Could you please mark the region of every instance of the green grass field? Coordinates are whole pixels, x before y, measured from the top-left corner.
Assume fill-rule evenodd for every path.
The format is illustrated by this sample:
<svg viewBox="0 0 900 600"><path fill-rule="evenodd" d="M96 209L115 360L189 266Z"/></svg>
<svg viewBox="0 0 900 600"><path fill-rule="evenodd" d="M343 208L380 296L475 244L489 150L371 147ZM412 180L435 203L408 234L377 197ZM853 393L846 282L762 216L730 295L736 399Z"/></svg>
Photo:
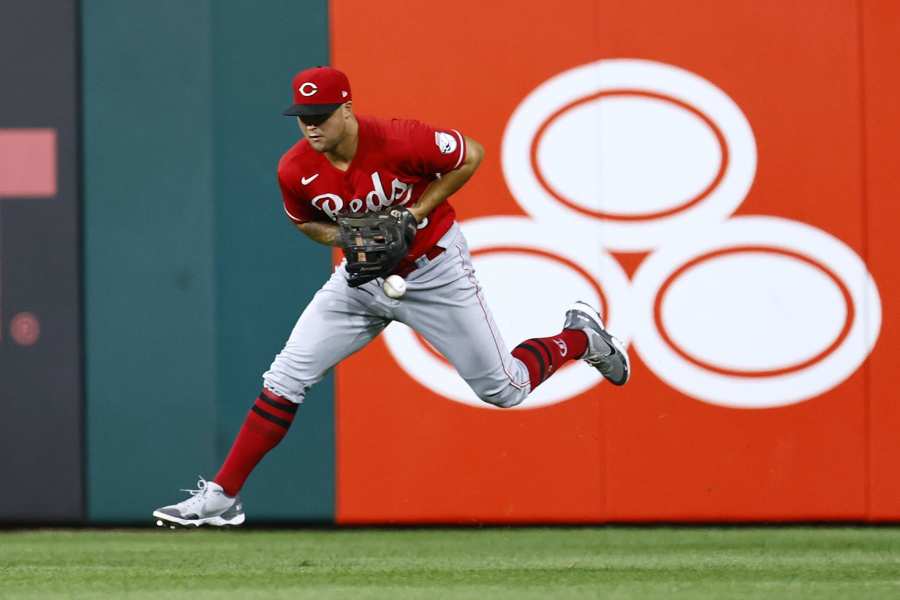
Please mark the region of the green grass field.
<svg viewBox="0 0 900 600"><path fill-rule="evenodd" d="M266 598L501 598L508 599L553 598L678 599L767 598L815 599L900 598L900 528L611 528L404 530L242 530L220 531L116 530L52 530L0 532L0 598L30 599L37 598Z"/></svg>

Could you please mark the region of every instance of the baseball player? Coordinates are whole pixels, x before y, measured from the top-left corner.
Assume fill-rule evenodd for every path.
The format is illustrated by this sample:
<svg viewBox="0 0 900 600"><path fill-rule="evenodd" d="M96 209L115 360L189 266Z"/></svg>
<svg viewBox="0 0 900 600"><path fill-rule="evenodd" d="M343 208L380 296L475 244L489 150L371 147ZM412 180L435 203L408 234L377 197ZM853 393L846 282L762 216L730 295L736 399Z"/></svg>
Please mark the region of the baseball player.
<svg viewBox="0 0 900 600"><path fill-rule="evenodd" d="M554 336L528 339L509 351L499 332L476 277L469 251L448 199L472 177L484 156L482 145L453 128L434 128L418 121L357 116L353 111L350 82L345 74L331 67L316 67L299 72L292 81L294 103L283 114L296 117L303 137L281 157L277 170L285 211L298 230L320 244L343 247L345 258L302 313L287 342L263 377L263 385L222 467L211 482L201 479L187 500L153 511L159 526L240 525L246 518L238 494L255 465L285 436L308 389L332 367L373 340L392 320L400 321L415 330L449 360L482 401L501 407L513 407L569 360L585 360L616 386L625 384L629 376L629 358L622 344L605 330L599 314L589 305L578 301L566 312L562 330Z"/></svg>

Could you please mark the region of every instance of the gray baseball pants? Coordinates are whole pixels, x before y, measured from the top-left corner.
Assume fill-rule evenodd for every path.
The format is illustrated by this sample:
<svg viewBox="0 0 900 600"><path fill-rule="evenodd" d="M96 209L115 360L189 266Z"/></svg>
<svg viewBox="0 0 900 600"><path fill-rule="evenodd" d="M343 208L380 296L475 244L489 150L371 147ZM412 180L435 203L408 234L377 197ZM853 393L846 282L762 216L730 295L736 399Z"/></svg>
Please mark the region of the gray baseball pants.
<svg viewBox="0 0 900 600"><path fill-rule="evenodd" d="M395 301L384 294L380 278L356 288L348 287L344 263L337 268L300 316L286 344L263 377L265 387L285 398L297 403L303 402L307 389L320 380L330 368L371 341L393 320L404 323L420 334L449 361L478 396L486 402L501 407L511 407L521 403L530 392L528 372L524 364L510 354L495 323L476 278L467 244L457 223L437 243L446 251L408 275L406 295Z"/></svg>

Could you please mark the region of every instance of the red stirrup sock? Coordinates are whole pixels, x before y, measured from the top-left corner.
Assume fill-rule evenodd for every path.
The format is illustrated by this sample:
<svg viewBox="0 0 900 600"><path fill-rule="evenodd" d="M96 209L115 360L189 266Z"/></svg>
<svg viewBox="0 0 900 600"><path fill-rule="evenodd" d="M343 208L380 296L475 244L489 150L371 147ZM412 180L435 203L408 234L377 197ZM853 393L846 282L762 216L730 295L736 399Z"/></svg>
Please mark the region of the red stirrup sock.
<svg viewBox="0 0 900 600"><path fill-rule="evenodd" d="M240 491L249 475L263 457L283 439L293 421L298 405L275 394L268 389L264 389L252 407L232 446L226 459L213 481L221 485L227 495L234 496Z"/></svg>
<svg viewBox="0 0 900 600"><path fill-rule="evenodd" d="M512 351L512 355L523 362L527 366L532 391L559 369L562 365L571 360L577 360L587 352L587 335L580 330L566 329L556 336L541 338L532 338L521 343Z"/></svg>

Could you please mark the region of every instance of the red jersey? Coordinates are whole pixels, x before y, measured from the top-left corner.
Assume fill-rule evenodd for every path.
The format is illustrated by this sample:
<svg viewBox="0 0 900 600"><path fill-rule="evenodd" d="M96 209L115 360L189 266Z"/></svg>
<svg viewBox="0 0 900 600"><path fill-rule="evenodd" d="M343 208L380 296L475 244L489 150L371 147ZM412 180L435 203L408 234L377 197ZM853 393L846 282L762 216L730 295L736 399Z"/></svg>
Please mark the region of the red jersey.
<svg viewBox="0 0 900 600"><path fill-rule="evenodd" d="M432 180L461 166L466 153L465 138L455 129L435 129L419 121L398 119L387 120L370 117L357 117L359 125L359 140L355 155L346 172L335 168L322 153L313 150L303 138L283 155L278 166L278 177L286 213L296 223L335 220L339 213L379 211L389 206L414 205ZM429 250L453 224L456 212L446 200L438 205L420 226L407 258L414 259Z"/></svg>

